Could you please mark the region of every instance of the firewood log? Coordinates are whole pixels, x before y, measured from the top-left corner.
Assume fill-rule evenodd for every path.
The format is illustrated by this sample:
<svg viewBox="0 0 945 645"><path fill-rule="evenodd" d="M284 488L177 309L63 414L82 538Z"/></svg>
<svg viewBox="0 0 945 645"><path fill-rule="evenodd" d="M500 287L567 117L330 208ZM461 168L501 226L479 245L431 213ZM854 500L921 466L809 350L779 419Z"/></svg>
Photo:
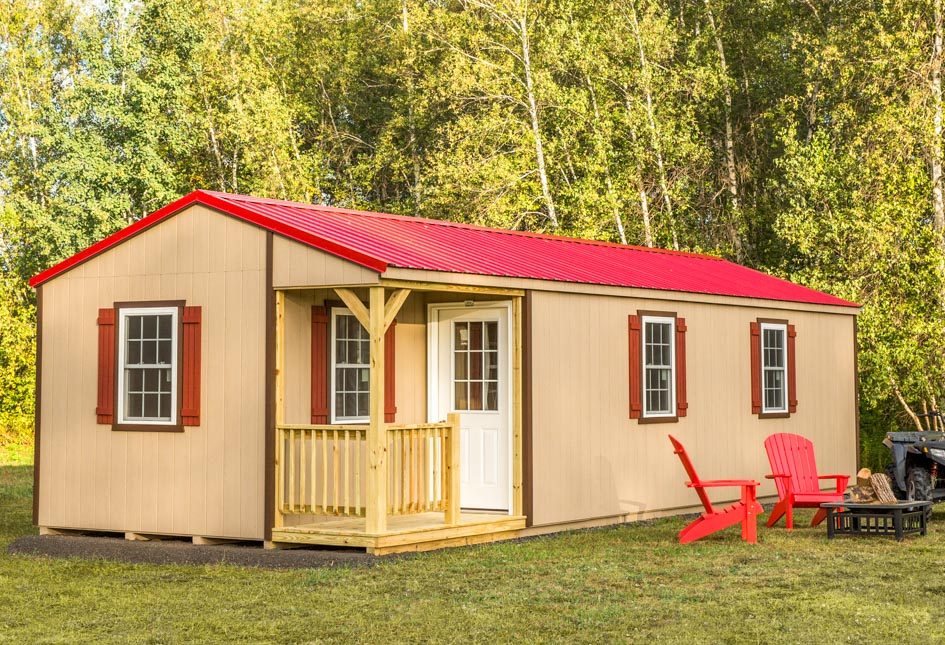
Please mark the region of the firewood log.
<svg viewBox="0 0 945 645"><path fill-rule="evenodd" d="M872 474L871 470L867 468L862 468L857 472L856 479L856 486L863 488L871 487L870 478Z"/></svg>
<svg viewBox="0 0 945 645"><path fill-rule="evenodd" d="M891 482L888 476L884 473L878 473L870 476L870 482L879 502L886 504L896 503L897 501L891 487Z"/></svg>

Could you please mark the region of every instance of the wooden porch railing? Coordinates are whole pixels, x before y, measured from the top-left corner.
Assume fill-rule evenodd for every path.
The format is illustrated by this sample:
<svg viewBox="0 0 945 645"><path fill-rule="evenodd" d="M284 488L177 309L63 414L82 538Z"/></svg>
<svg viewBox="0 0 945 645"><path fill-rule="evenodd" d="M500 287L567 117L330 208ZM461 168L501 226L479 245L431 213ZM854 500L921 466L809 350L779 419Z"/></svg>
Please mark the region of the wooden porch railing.
<svg viewBox="0 0 945 645"><path fill-rule="evenodd" d="M277 511L283 515L365 516L367 508L367 425L276 425L276 453ZM386 426L387 446L386 472L379 475L387 478L387 502L385 511L389 515L403 515L443 511L447 525L459 522L459 462L458 417L450 414L450 420L441 423Z"/></svg>
<svg viewBox="0 0 945 645"><path fill-rule="evenodd" d="M363 516L365 512L364 496L365 448L367 426L341 425L277 425L276 459L277 463L277 509L284 515L310 514L315 515Z"/></svg>
<svg viewBox="0 0 945 645"><path fill-rule="evenodd" d="M450 478L453 472L448 463L455 438L453 427L449 422L428 424L388 426L388 506L387 511L389 515L402 515L435 511L446 511L450 500Z"/></svg>

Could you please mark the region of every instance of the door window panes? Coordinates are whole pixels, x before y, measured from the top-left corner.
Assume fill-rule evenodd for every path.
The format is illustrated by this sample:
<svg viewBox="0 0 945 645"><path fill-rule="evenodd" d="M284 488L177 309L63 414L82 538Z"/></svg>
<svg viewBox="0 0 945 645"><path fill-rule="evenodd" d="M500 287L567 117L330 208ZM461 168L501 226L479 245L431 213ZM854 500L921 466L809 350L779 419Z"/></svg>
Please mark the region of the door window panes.
<svg viewBox="0 0 945 645"><path fill-rule="evenodd" d="M498 411L498 385L499 363L498 321L463 321L453 323L453 359L454 409L459 410Z"/></svg>

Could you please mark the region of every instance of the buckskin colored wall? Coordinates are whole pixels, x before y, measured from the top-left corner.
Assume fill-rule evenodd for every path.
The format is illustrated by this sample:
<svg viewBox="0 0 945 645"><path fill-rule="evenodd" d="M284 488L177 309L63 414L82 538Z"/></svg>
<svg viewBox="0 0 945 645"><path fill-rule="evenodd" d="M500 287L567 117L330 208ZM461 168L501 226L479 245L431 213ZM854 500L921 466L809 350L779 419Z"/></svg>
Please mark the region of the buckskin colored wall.
<svg viewBox="0 0 945 645"><path fill-rule="evenodd" d="M813 440L820 472L854 474L856 462L854 316L773 309L535 291L532 304L533 460L534 525L691 507L699 502L692 490L685 487L686 476L666 436L671 433L684 443L701 478L752 478L762 481L761 494L775 494L773 485L762 478L769 471L762 441L773 432L796 432ZM628 417L628 316L639 310L674 311L687 321L688 416L675 423L641 425ZM760 419L751 413L749 323L759 317L787 319L796 326L797 412L786 419ZM739 491L711 491L712 499L733 499Z"/></svg>
<svg viewBox="0 0 945 645"><path fill-rule="evenodd" d="M265 231L200 206L194 206L44 284L44 298L39 522L41 526L262 539L263 519L264 435ZM118 301L183 299L202 308L201 426L185 428L183 433L118 432L96 423L97 311Z"/></svg>

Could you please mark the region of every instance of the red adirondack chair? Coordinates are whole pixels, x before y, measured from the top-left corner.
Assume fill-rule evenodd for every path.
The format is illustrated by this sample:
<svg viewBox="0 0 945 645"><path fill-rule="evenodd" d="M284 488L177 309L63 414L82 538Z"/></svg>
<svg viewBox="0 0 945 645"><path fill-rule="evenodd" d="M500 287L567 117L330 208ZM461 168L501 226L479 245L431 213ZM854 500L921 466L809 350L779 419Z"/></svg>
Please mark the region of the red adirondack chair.
<svg viewBox="0 0 945 645"><path fill-rule="evenodd" d="M773 509L767 521L767 527L773 526L782 516L786 515L786 527L793 530L793 509L803 507L818 508L811 522L811 526L816 526L826 518L826 510L819 508L821 503L842 501L849 477L848 475L818 475L815 460L813 443L803 436L789 433L772 434L765 440L764 444L772 471L766 478L775 480L780 500ZM820 480L836 479L836 490L825 492L820 490Z"/></svg>
<svg viewBox="0 0 945 645"><path fill-rule="evenodd" d="M696 491L705 509L702 515L679 532L679 543L686 544L739 523L742 525L742 539L753 544L757 542L756 516L764 511L756 497L756 488L761 483L751 480L700 480L684 448L679 441L670 435L669 438L674 447L674 451L679 457L690 480L686 485ZM741 500L722 510L718 510L713 507L705 490L710 487L741 487Z"/></svg>

